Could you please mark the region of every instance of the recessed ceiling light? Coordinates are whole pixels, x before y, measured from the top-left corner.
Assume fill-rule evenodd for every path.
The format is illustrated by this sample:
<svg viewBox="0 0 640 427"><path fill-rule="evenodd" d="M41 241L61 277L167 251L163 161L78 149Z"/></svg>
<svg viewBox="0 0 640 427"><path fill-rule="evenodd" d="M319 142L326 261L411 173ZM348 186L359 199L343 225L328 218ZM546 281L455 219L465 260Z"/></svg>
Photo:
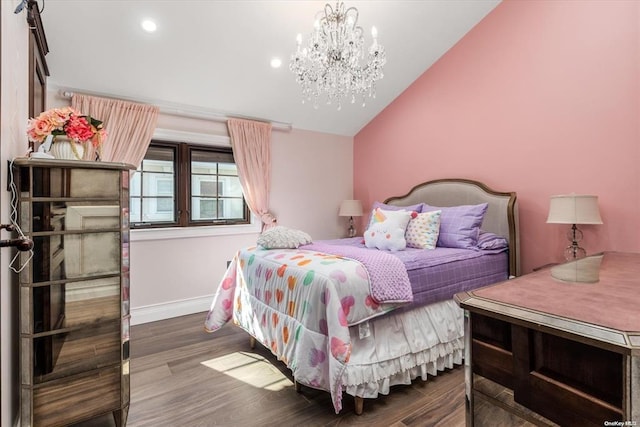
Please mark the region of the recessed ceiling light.
<svg viewBox="0 0 640 427"><path fill-rule="evenodd" d="M142 21L141 25L144 30L150 33L155 32L157 28L157 26L155 22L151 20L147 19Z"/></svg>
<svg viewBox="0 0 640 427"><path fill-rule="evenodd" d="M271 59L270 64L272 68L279 68L282 64L282 60L279 58L275 57Z"/></svg>

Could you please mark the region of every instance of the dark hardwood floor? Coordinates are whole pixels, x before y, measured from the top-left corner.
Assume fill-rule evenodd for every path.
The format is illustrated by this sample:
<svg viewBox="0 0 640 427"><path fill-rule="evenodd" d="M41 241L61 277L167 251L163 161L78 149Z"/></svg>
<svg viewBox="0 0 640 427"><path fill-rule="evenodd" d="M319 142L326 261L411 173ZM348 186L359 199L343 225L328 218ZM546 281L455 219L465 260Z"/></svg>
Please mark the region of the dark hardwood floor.
<svg viewBox="0 0 640 427"><path fill-rule="evenodd" d="M334 412L329 393L302 387L302 393L297 393L294 389L290 373L269 351L258 345L255 350L250 350L248 334L230 323L214 334L203 332L204 313L200 313L131 327L131 399L128 426L328 426L446 426L451 427L464 426L464 369L460 367L441 373L425 382L418 379L409 386L395 386L388 396L365 400L364 415L354 415L354 399L346 394L343 399L343 410L337 416ZM109 415L79 424L75 427L111 427L115 425Z"/></svg>

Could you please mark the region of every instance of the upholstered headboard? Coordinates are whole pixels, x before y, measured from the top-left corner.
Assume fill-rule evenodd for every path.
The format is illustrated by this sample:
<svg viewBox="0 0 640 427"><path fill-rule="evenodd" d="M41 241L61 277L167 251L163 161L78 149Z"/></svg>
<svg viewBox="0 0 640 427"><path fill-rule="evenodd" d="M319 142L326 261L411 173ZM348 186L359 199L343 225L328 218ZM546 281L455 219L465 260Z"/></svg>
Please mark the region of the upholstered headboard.
<svg viewBox="0 0 640 427"><path fill-rule="evenodd" d="M416 185L406 195L388 198L384 203L400 206L405 206L420 203L426 203L430 205L445 207L463 205L473 205L485 202L489 205L482 224L482 230L492 232L507 239L509 243L509 276L520 276L519 224L516 192L498 192L477 181L465 179L440 179Z"/></svg>

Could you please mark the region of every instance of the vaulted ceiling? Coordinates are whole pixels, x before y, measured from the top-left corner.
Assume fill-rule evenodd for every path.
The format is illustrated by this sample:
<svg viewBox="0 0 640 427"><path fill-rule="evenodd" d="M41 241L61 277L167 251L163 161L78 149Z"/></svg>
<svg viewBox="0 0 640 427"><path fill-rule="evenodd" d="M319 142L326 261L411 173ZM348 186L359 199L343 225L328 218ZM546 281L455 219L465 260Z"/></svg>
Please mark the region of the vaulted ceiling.
<svg viewBox="0 0 640 427"><path fill-rule="evenodd" d="M45 0L42 18L50 50L47 59L50 71L49 86L54 89L83 92L159 104L167 108L199 111L264 119L291 124L295 128L353 136L410 85L498 4L499 0L346 1L346 6L356 6L359 11L359 23L365 31L365 44L371 44L370 28L375 25L378 31L378 41L386 48L387 58L383 79L378 83L376 99L367 99L366 106L345 102L339 112L335 105L320 104L317 109L310 103L303 104L301 90L288 68L290 57L296 47L296 35L301 32L305 38L312 31L314 18L326 3L322 1L116 0ZM140 23L145 17L157 22L157 32L149 34L142 30ZM276 70L269 65L273 57L280 57L284 64Z"/></svg>

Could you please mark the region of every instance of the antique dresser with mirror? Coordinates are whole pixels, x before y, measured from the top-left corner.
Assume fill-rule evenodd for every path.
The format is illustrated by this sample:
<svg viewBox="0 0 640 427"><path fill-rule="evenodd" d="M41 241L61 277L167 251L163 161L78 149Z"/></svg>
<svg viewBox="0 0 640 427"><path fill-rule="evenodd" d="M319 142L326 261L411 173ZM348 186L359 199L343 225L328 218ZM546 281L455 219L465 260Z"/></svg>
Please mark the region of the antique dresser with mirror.
<svg viewBox="0 0 640 427"><path fill-rule="evenodd" d="M24 234L34 242L33 256L27 252L21 254L21 265L27 264L19 274L20 408L22 425L53 426L68 425L112 412L117 426L125 425L128 412L130 391L129 378L129 173L133 166L117 163L37 159L15 159L12 168L18 222Z"/></svg>
<svg viewBox="0 0 640 427"><path fill-rule="evenodd" d="M455 299L465 311L465 364L467 425L480 426L508 425L513 426L636 426L640 420L640 318L637 313L640 302L640 253L605 252L533 272L506 282L456 294Z"/></svg>

